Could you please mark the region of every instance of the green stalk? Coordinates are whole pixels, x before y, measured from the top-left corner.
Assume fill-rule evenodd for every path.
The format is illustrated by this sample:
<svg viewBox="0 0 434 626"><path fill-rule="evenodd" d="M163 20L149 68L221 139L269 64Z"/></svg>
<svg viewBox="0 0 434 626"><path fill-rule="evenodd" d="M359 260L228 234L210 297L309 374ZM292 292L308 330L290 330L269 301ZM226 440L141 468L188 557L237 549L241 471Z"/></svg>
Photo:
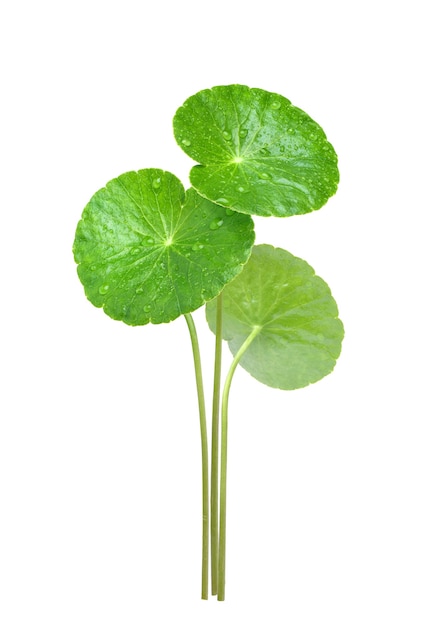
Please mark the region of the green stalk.
<svg viewBox="0 0 434 626"><path fill-rule="evenodd" d="M222 295L221 292L217 298L216 317L214 379L212 417L212 443L211 466L211 581L212 595L217 595L218 587L218 545L219 541L218 534L218 474L219 452L219 421L220 399L221 373L222 349Z"/></svg>
<svg viewBox="0 0 434 626"><path fill-rule="evenodd" d="M202 599L208 599L209 543L209 499L208 476L208 454L207 433L205 403L202 372L200 354L197 334L195 325L191 314L186 314L185 317L190 334L193 354L199 411L202 458L202 552Z"/></svg>
<svg viewBox="0 0 434 626"><path fill-rule="evenodd" d="M228 403L230 387L235 370L240 360L262 328L261 326L254 326L250 334L237 352L229 369L225 382L222 395L221 428L221 465L220 488L220 520L219 543L218 574L218 595L217 599L222 602L225 598L225 569L226 547L226 506L227 484L227 448L228 426Z"/></svg>

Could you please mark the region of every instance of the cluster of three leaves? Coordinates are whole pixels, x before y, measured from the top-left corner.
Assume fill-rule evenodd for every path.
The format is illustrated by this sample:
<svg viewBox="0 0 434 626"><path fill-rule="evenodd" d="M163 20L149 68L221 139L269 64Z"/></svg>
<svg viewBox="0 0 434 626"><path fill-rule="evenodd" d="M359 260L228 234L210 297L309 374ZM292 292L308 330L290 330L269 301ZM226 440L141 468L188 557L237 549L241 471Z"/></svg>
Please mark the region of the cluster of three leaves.
<svg viewBox="0 0 434 626"><path fill-rule="evenodd" d="M112 317L131 325L168 322L207 303L207 316L210 327L215 332L215 298L223 289L224 317L223 334L234 355L255 327L260 331L240 363L256 378L267 385L293 390L320 379L331 371L339 354L343 331L335 302L328 288L307 263L285 251L265 245L253 247L254 233L251 215L286 217L319 209L336 190L338 179L337 158L322 129L305 113L279 95L238 85L205 90L188 99L174 117L175 139L187 154L201 164L192 168L190 179L193 187L186 191L174 175L160 169L149 169L123 174L94 195L84 211L76 233L74 252L80 278L90 301Z"/></svg>

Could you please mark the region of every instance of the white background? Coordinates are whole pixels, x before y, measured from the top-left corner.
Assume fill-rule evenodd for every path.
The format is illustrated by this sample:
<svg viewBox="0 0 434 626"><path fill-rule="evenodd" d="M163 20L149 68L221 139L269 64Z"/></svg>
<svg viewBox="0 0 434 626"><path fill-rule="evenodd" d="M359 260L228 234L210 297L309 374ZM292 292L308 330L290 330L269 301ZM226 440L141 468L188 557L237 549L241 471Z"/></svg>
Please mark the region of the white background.
<svg viewBox="0 0 434 626"><path fill-rule="evenodd" d="M11 2L1 15L1 290L2 405L0 451L0 621L3 626L97 626L189 624L270 624L354 626L431 626L434 622L432 323L432 72L428 2L276 2L252 4L223 0L216 2L40 2ZM227 585L227 602L200 601L200 540L201 524L200 445L192 362L186 325L182 318L169 325L132 328L111 320L87 301L76 275L71 248L77 221L90 197L110 179L135 168L158 167L172 171L187 185L191 161L173 141L171 122L175 111L189 95L207 87L236 82L281 93L320 122L340 157L341 182L337 195L319 212L286 220L256 219L257 241L278 245L307 260L331 287L347 330L342 355L333 374L311 387L294 392L270 390L239 369L234 379L230 418ZM201 337L206 383L210 390L213 339L199 310L195 315Z"/></svg>

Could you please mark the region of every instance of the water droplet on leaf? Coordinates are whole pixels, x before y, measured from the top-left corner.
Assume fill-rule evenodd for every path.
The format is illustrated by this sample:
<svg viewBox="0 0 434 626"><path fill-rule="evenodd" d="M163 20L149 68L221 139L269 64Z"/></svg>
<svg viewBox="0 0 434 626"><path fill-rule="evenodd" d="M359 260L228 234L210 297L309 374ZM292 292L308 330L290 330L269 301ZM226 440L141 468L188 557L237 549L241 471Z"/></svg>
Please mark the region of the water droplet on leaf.
<svg viewBox="0 0 434 626"><path fill-rule="evenodd" d="M230 216L234 215L234 211L230 209L226 209L225 214L226 212L226 215Z"/></svg>
<svg viewBox="0 0 434 626"><path fill-rule="evenodd" d="M275 100L270 104L270 108L274 110L276 110L280 109L281 105L281 103L279 101Z"/></svg>
<svg viewBox="0 0 434 626"><path fill-rule="evenodd" d="M97 266L95 265L91 265L90 268L91 271L95 271Z"/></svg>
<svg viewBox="0 0 434 626"><path fill-rule="evenodd" d="M221 197L223 198L218 198L215 202L222 205L227 205L229 204L229 200L225 198Z"/></svg>
<svg viewBox="0 0 434 626"><path fill-rule="evenodd" d="M141 241L142 245L153 245L154 243L154 239L152 237L148 236L147 236Z"/></svg>
<svg viewBox="0 0 434 626"><path fill-rule="evenodd" d="M240 129L239 134L240 137L243 138L247 136L248 132L248 130L246 129Z"/></svg>
<svg viewBox="0 0 434 626"><path fill-rule="evenodd" d="M99 287L99 293L102 295L106 294L110 288L108 284L105 284Z"/></svg>
<svg viewBox="0 0 434 626"><path fill-rule="evenodd" d="M231 133L225 130L225 131L222 132L223 138L227 141L231 140Z"/></svg>
<svg viewBox="0 0 434 626"><path fill-rule="evenodd" d="M159 189L161 186L161 178L157 178L152 181L152 187L155 189Z"/></svg>
<svg viewBox="0 0 434 626"><path fill-rule="evenodd" d="M219 218L216 218L211 222L210 227L211 230L216 230L222 226L224 222L223 223L223 219Z"/></svg>
<svg viewBox="0 0 434 626"><path fill-rule="evenodd" d="M144 312L147 313L151 310L151 306L149 305L145 305L143 308Z"/></svg>
<svg viewBox="0 0 434 626"><path fill-rule="evenodd" d="M191 141L187 139L183 139L181 142L184 146L188 146L187 147L191 145Z"/></svg>
<svg viewBox="0 0 434 626"><path fill-rule="evenodd" d="M192 249L194 251L198 251L204 248L203 244L196 242L197 243L193 244Z"/></svg>
<svg viewBox="0 0 434 626"><path fill-rule="evenodd" d="M271 178L270 174L269 174L266 172L261 172L260 174L259 172L259 177L264 180L270 180Z"/></svg>
<svg viewBox="0 0 434 626"><path fill-rule="evenodd" d="M137 294L143 293L144 290L143 287L137 287L135 291L136 295Z"/></svg>

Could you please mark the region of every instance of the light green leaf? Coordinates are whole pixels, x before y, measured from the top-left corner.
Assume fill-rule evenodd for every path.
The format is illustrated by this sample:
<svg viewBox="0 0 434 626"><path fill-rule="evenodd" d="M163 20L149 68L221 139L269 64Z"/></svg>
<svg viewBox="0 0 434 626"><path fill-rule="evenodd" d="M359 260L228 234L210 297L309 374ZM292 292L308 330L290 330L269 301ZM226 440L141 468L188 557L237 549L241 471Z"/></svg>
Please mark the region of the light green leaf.
<svg viewBox="0 0 434 626"><path fill-rule="evenodd" d="M265 216L288 216L310 212L323 206L336 191L339 178L336 154L320 126L301 110L294 106L283 96L262 90L239 85L230 85L204 90L189 98L177 111L174 118L174 132L177 142L186 153L201 164L192 168L190 178L192 185L202 195L212 201L243 213Z"/></svg>
<svg viewBox="0 0 434 626"><path fill-rule="evenodd" d="M284 250L267 245L254 246L251 256L242 273L226 286L222 293L223 301L223 337L228 341L231 352L235 355L254 329L259 329L258 333L239 363L253 376L268 386L284 389L297 389L317 381L331 372L340 353L344 333L342 324L338 317L337 306L326 283L318 277L307 263ZM206 305L206 316L211 329L215 333L216 303L214 299Z"/></svg>
<svg viewBox="0 0 434 626"><path fill-rule="evenodd" d="M253 223L251 218L224 209L209 202L190 188L186 193L180 181L171 173L158 169L146 169L136 172L128 172L111 181L94 195L84 210L77 228L73 249L79 276L89 300L111 317L131 325L168 322L183 314L193 311L218 294L226 283L237 275L248 258L254 241Z"/></svg>

